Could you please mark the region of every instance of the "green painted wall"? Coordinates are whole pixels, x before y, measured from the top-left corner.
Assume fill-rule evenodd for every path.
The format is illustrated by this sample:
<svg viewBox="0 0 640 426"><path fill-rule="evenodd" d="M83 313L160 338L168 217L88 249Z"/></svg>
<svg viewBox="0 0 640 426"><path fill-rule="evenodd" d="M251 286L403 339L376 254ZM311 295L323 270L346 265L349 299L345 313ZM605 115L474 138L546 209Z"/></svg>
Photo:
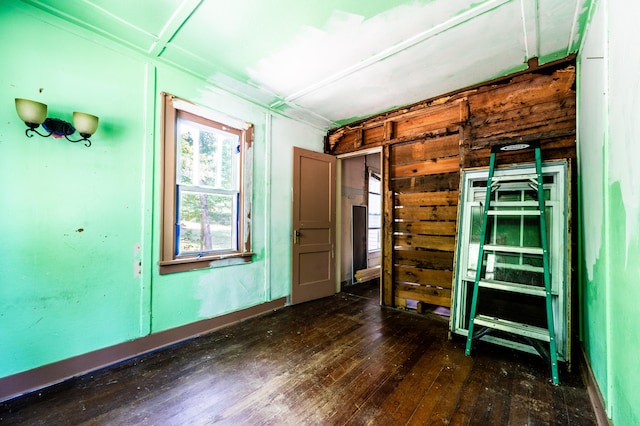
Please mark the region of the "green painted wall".
<svg viewBox="0 0 640 426"><path fill-rule="evenodd" d="M640 335L640 326L638 322L640 315L640 286L637 281L640 274L640 245L637 235L633 236L633 231L625 226L631 218L637 227L640 223L640 215L630 210L620 182L614 182L609 187L609 205L611 225L609 234L610 244L609 257L610 281L611 285L610 300L611 310L610 331L611 335L609 391L611 402L611 416L616 425L640 425L640 396L638 392L638 383L640 383L640 364L638 360L638 339ZM640 184L636 179L635 184Z"/></svg>
<svg viewBox="0 0 640 426"><path fill-rule="evenodd" d="M607 327L607 264L601 260L606 258L605 245L605 168L604 158L607 135L606 129L607 125L606 107L607 101L605 52L604 23L602 12L598 11L592 19L579 60L578 96L579 100L578 133L580 204L581 249L580 290L583 317L582 322L583 327L582 340L596 378L601 383L607 383ZM601 391L606 398L607 387L601 385Z"/></svg>
<svg viewBox="0 0 640 426"><path fill-rule="evenodd" d="M0 249L0 360L0 377L138 337L148 329L148 313L141 310L141 301L150 290L143 277L133 278L134 246L144 243L145 224L141 221L144 203L143 180L148 173L142 157L145 137L144 63L110 49L100 48L75 34L61 30L28 13L5 4L0 15L0 49L5 55L2 71L0 105L0 179L3 196L0 223L3 244ZM27 138L14 106L14 97L34 99L49 104L49 115L69 120L73 111L84 111L100 116L101 123L91 148L51 138ZM24 34L18 44L12 34ZM84 50L83 60L75 59Z"/></svg>
<svg viewBox="0 0 640 426"><path fill-rule="evenodd" d="M3 4L0 19L0 49L4 57L0 83L0 179L3 197L0 213L0 231L3 243L0 249L0 378L177 326L213 317L290 294L290 223L291 153L293 145L321 151L324 132L280 116L272 116L268 111L218 89L190 75L163 65L23 4ZM253 246L257 254L252 263L162 276L158 275L159 172L158 93L163 90L233 117L252 122L256 129L254 148ZM101 121L90 148L50 138L27 138L13 104L17 96L48 103L49 115L69 120L74 110L97 114ZM142 261L142 274L135 274L134 265ZM23 34L18 44L13 34Z"/></svg>
<svg viewBox="0 0 640 426"><path fill-rule="evenodd" d="M0 270L0 378L80 354L288 295L290 282L290 249L291 147L295 145L321 151L323 132L280 116L273 116L263 109L220 90L188 74L161 64L20 3L4 2L0 14L0 51L4 52L0 83L0 180L2 187ZM635 388L640 376L635 350L640 332L637 277L640 273L638 167L640 131L639 46L631 42L639 6L603 1L588 23L588 36L580 56L579 123L581 251L582 339L614 424L640 424L640 406ZM161 276L157 274L159 185L158 116L157 93L167 91L207 107L256 124L254 169L253 244L257 254L252 264ZM70 120L72 110L98 114L101 121L91 148L39 137L28 139L14 109L13 98L24 97L48 103L50 115ZM134 274L134 263L142 261L142 273ZM22 34L19 44L13 35Z"/></svg>
<svg viewBox="0 0 640 426"><path fill-rule="evenodd" d="M637 385L640 381L640 365L637 361L637 339L640 334L640 304L640 288L637 277L640 273L640 174L636 159L640 158L640 123L637 118L640 114L640 85L637 77L640 73L640 47L630 42L636 34L634 18L640 13L640 6L604 0L600 0L594 6L579 60L579 135L581 250L582 255L580 288L583 302L581 322L584 348L604 400L607 413L615 425L640 425L640 398L637 392Z"/></svg>

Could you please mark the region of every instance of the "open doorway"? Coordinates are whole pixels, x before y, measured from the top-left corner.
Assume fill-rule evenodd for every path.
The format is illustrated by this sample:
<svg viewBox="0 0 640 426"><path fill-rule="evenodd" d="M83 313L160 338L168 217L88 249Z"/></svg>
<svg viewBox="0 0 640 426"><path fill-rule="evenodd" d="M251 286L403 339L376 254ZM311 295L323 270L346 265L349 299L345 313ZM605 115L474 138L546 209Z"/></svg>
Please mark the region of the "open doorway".
<svg viewBox="0 0 640 426"><path fill-rule="evenodd" d="M369 152L359 155L340 158L340 178L338 182L340 197L339 203L340 233L338 240L340 247L339 272L340 290L348 292L363 291L370 296L375 289L375 296L379 303L382 243L381 233L382 207L381 199L382 191L382 183L381 151Z"/></svg>

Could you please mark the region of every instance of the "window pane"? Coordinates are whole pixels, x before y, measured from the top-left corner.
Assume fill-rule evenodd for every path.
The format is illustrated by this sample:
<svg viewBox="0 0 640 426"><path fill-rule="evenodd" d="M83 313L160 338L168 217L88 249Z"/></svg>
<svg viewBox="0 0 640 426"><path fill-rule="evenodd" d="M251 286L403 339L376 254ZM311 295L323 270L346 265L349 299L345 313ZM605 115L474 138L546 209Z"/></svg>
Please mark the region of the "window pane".
<svg viewBox="0 0 640 426"><path fill-rule="evenodd" d="M380 229L381 225L381 181L379 177L373 173L369 173L368 186L368 238L367 243L369 251L379 250L381 247L381 233Z"/></svg>
<svg viewBox="0 0 640 426"><path fill-rule="evenodd" d="M380 244L380 229L369 229L368 232L368 249L369 251L376 250L380 249L381 245Z"/></svg>
<svg viewBox="0 0 640 426"><path fill-rule="evenodd" d="M179 217L179 242L176 254L195 253L224 250L237 250L236 201L238 195L209 194L187 191L180 191L178 211Z"/></svg>
<svg viewBox="0 0 640 426"><path fill-rule="evenodd" d="M237 191L239 183L239 175L240 153L239 146L240 140L239 136L210 127L203 126L184 119L180 119L178 129L180 140L177 154L179 159L176 172L178 184L199 186Z"/></svg>
<svg viewBox="0 0 640 426"><path fill-rule="evenodd" d="M186 126L184 124L179 127L179 143L178 145L176 175L177 184L188 185L194 184L193 175L193 165L195 147L194 146L194 137L197 136L195 128Z"/></svg>
<svg viewBox="0 0 640 426"><path fill-rule="evenodd" d="M513 201L520 201L521 197L522 191L518 190L498 190L497 193L496 197L498 201L504 201L502 202Z"/></svg>
<svg viewBox="0 0 640 426"><path fill-rule="evenodd" d="M381 226L381 215L378 213L369 213L368 216L368 228L371 229L379 229Z"/></svg>
<svg viewBox="0 0 640 426"><path fill-rule="evenodd" d="M474 243L479 244L481 231L482 227L482 216L483 212L481 206L471 206L471 226L470 239L470 243Z"/></svg>
<svg viewBox="0 0 640 426"><path fill-rule="evenodd" d="M514 215L489 217L489 223L487 243L518 247L540 247L539 216L524 216ZM485 262L487 269L488 278L531 284L541 276L539 271L531 272L529 267L542 268L542 257L535 255L509 254L501 253L488 253ZM468 278L473 278L476 271L483 211L480 206L471 206L470 210L471 228L470 226L467 269L466 273ZM552 211L552 207L546 207L547 227L547 237L550 242L550 234ZM499 201L513 201L518 198L514 193L501 192L506 196ZM519 268L502 270L499 268L514 268L508 265L525 265L525 269ZM525 206L523 207L516 207L524 210L538 208L536 207ZM511 276L519 273L523 276L518 279ZM510 210L515 207L503 207Z"/></svg>
<svg viewBox="0 0 640 426"><path fill-rule="evenodd" d="M381 196L376 194L370 194L372 193L369 194L368 207L369 211L375 213L379 214L381 211Z"/></svg>
<svg viewBox="0 0 640 426"><path fill-rule="evenodd" d="M381 181L378 177L374 175L370 175L369 184L369 191L370 193L381 194Z"/></svg>
<svg viewBox="0 0 640 426"><path fill-rule="evenodd" d="M521 246L520 242L521 238L521 228L522 216L498 216L495 220L495 226L492 227L492 240L496 245Z"/></svg>
<svg viewBox="0 0 640 426"><path fill-rule="evenodd" d="M530 190L532 191L527 191L524 195L524 199L527 201L536 201L538 200L536 191ZM550 200L551 196L551 190L549 189L544 189L543 193L544 191L545 200Z"/></svg>

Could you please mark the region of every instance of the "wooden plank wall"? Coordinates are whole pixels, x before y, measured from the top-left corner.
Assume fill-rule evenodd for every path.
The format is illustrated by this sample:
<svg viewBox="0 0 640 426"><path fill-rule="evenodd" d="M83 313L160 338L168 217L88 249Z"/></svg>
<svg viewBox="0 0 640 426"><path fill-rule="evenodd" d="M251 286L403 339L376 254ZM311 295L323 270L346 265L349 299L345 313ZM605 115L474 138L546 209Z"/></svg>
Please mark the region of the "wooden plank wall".
<svg viewBox="0 0 640 426"><path fill-rule="evenodd" d="M406 305L406 299L442 306L450 306L453 273L452 268L454 258L459 178L459 136L457 132L453 134L408 143L392 145L391 150L391 191L393 195L393 220L392 229L394 237L393 264L395 305ZM453 105L454 109L459 110L459 105Z"/></svg>
<svg viewBox="0 0 640 426"><path fill-rule="evenodd" d="M493 144L539 140L544 160L575 159L576 100L575 91L575 67L572 61L521 74L496 82L386 113L329 131L324 151L335 154L347 153L379 146L383 146L384 235L382 303L389 306L406 306L408 301L444 306L451 306L454 275L460 177L463 170L469 168L488 167L490 149ZM530 153L501 154L500 163L508 165L534 161Z"/></svg>

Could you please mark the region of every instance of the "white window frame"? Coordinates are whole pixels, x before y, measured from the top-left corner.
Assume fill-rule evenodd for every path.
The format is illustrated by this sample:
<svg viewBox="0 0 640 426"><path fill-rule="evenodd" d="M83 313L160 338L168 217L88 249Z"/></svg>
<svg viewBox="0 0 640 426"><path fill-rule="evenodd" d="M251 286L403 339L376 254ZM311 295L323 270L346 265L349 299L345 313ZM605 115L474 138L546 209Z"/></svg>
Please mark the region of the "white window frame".
<svg viewBox="0 0 640 426"><path fill-rule="evenodd" d="M568 286L567 263L568 226L567 219L568 206L567 189L567 162L543 163L542 170L544 176L553 176L554 184L544 184L545 190L550 190L550 199L545 201L545 206L552 211L547 217L550 228L549 246L554 318L558 356L561 361L567 361L568 352ZM464 324L468 307L464 296L475 280L475 274L466 274L470 260L471 208L480 206L480 199L484 201L485 187L473 187L474 182L488 180L488 169L467 171L463 172L460 223L458 234L457 261L451 328L454 333L467 336L467 330ZM531 353L538 354L535 350L527 345L488 335L481 339ZM535 165L522 165L497 170L495 175L535 174Z"/></svg>
<svg viewBox="0 0 640 426"><path fill-rule="evenodd" d="M382 212L380 208L376 212L380 219L376 227L371 227L371 222L370 224L369 218L371 214L371 209L370 198L371 194L378 195L379 199L379 205L382 206L382 180L380 174L375 173L370 169L368 171L367 196L367 207L368 205L367 214L367 251L370 253L380 252L382 245ZM373 249L369 249L369 229L378 229L378 247ZM378 180L380 185L380 192L376 194L376 193L371 192L370 183L372 179Z"/></svg>

